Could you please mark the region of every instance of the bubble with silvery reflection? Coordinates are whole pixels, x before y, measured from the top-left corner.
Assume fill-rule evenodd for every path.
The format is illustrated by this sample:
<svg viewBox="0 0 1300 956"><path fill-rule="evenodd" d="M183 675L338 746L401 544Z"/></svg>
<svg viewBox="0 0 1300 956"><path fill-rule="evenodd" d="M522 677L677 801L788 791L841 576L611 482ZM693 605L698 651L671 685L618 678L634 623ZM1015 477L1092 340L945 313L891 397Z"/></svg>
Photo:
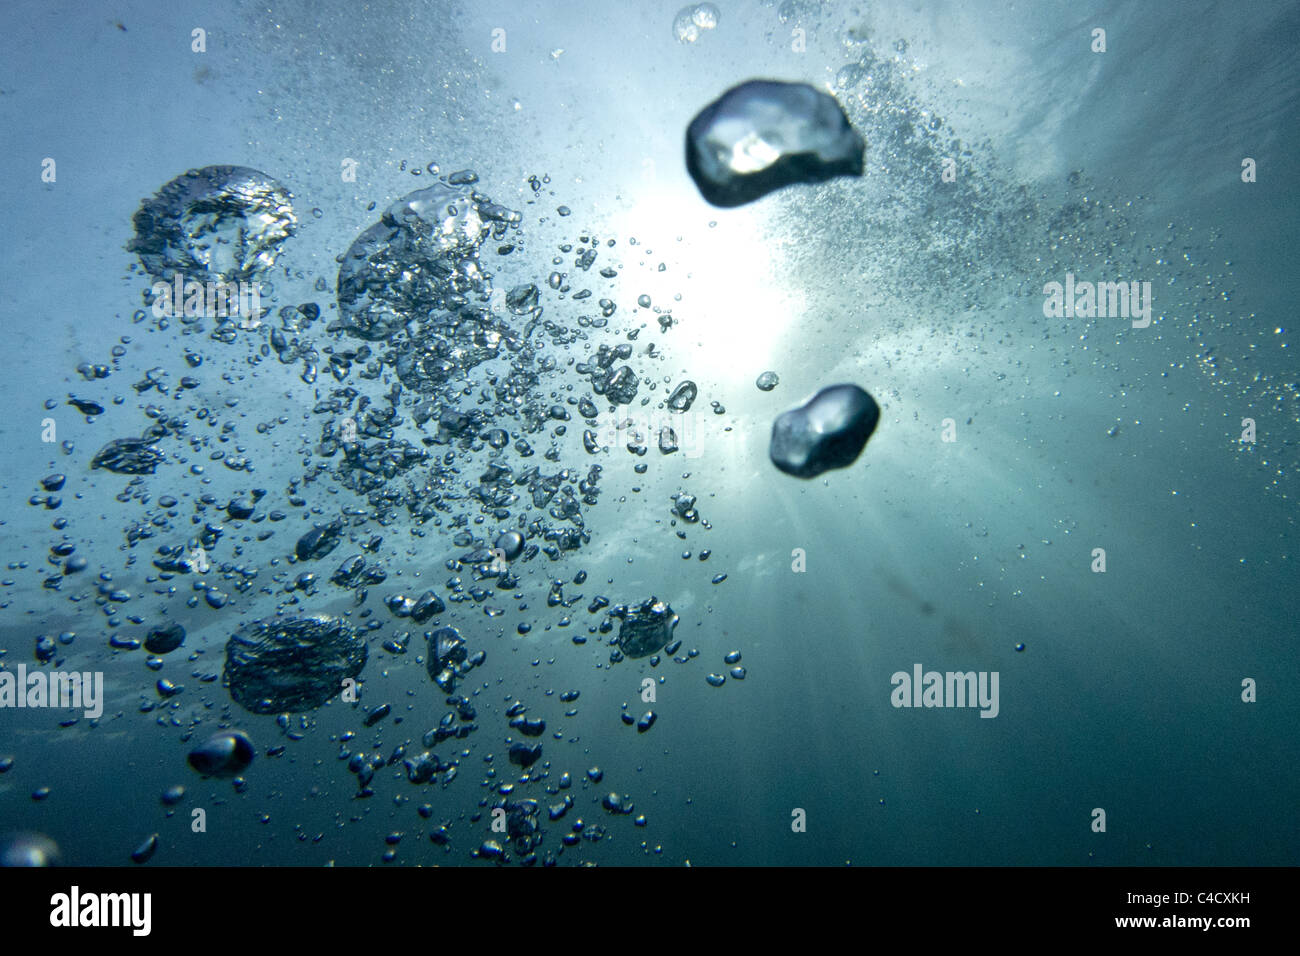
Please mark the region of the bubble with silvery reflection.
<svg viewBox="0 0 1300 956"><path fill-rule="evenodd" d="M370 341L387 340L398 349L394 370L405 387L428 393L454 376L520 345L518 334L485 304L492 296L491 276L479 262L480 246L491 237L499 240L522 220L521 214L495 204L472 189L466 173L403 197L388 207L379 221L364 231L344 255L337 279L339 318L328 329ZM514 314L525 314L537 300L536 286L526 285L510 290L503 301Z"/></svg>
<svg viewBox="0 0 1300 956"><path fill-rule="evenodd" d="M521 215L477 198L471 188L442 183L411 193L388 206L379 221L361 233L344 255L337 282L340 319L329 328L368 340L382 340L414 319L439 311L452 310L466 303L469 295L488 291L487 278L478 267L477 252L496 225L503 236L505 224L518 223Z"/></svg>
<svg viewBox="0 0 1300 956"><path fill-rule="evenodd" d="M133 218L136 235L126 248L138 254L146 271L157 280L170 281L177 275L197 282L250 280L272 267L284 241L294 233L297 223L292 207L292 195L282 184L263 173L243 166L215 165L189 171L164 185L155 196L143 202Z"/></svg>

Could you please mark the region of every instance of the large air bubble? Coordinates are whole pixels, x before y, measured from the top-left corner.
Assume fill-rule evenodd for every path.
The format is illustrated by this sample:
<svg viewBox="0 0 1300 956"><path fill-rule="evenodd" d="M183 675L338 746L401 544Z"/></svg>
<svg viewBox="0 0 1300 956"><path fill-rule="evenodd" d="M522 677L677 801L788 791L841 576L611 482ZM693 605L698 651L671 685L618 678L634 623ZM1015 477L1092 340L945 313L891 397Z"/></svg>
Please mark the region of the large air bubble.
<svg viewBox="0 0 1300 956"><path fill-rule="evenodd" d="M343 680L358 678L367 660L367 645L364 637L344 622L323 615L290 619L274 618L249 624L228 640L223 681L237 704L256 714L308 711L320 706L343 690Z"/></svg>
<svg viewBox="0 0 1300 956"><path fill-rule="evenodd" d="M451 354L459 347L484 348L495 353L496 342L476 342L477 331L496 332L497 340L509 329L492 321L486 309L469 309L472 300L482 300L490 291L490 279L477 261L481 244L494 234L501 238L507 227L519 223L522 215L487 201L469 187L439 183L401 198L388 207L379 221L361 233L344 256L338 277L339 320L330 327L367 340L381 340L404 328L418 339L422 332L450 328L443 355L462 367ZM469 326L459 335L455 326L461 321ZM470 366L489 356L476 355Z"/></svg>
<svg viewBox="0 0 1300 956"><path fill-rule="evenodd" d="M485 303L492 291L491 277L478 260L481 245L491 237L500 239L522 220L520 214L491 202L468 186L440 183L410 194L390 205L380 220L362 233L345 254L338 276L339 317L329 328L369 341L387 340L395 349L392 366L403 385L421 393L430 393L448 381L505 351L519 351L523 339ZM510 294L506 304L523 309L526 296Z"/></svg>
<svg viewBox="0 0 1300 956"><path fill-rule="evenodd" d="M790 184L822 182L837 176L859 176L863 173L865 144L834 98L806 84L753 80L731 89L701 111L689 125L686 140L687 168L704 198L719 207L737 207Z"/></svg>
<svg viewBox="0 0 1300 956"><path fill-rule="evenodd" d="M630 658L645 657L662 649L671 639L679 618L668 604L653 596L640 604L616 609L614 613L622 618L617 644L624 655Z"/></svg>
<svg viewBox="0 0 1300 956"><path fill-rule="evenodd" d="M233 777L243 772L252 762L257 752L249 736L241 730L218 732L193 749L188 756L188 761L192 768L204 776Z"/></svg>
<svg viewBox="0 0 1300 956"><path fill-rule="evenodd" d="M196 282L252 280L273 266L284 241L294 233L297 221L292 208L292 195L284 186L264 173L242 166L216 165L189 171L163 186L154 197L144 202L134 216L136 236L126 247L137 254L147 272L156 279L169 282L177 275Z"/></svg>
<svg viewBox="0 0 1300 956"><path fill-rule="evenodd" d="M847 467L857 459L879 420L879 408L870 395L856 385L844 384L822 389L804 404L780 415L773 424L770 448L771 461L783 472L801 478L813 478L828 470Z"/></svg>

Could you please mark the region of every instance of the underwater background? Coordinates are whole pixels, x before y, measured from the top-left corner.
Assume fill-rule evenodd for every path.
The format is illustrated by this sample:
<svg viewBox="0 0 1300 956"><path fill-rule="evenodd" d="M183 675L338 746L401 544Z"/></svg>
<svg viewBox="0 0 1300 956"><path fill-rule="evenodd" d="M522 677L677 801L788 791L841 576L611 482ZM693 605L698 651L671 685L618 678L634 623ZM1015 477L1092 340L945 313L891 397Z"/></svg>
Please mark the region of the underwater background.
<svg viewBox="0 0 1300 956"><path fill-rule="evenodd" d="M0 666L103 673L103 712L0 705L0 838L11 861L106 865L318 865L538 863L628 865L1295 865L1299 859L1295 536L1300 393L1294 338L1300 10L1296 3L1003 3L673 2L7 3L0 32L2 256ZM803 82L832 95L866 143L864 175L791 185L735 209L710 206L687 173L682 144L691 119L731 87L755 77ZM186 171L220 165L256 171L275 201L245 235L273 246L251 267L266 313L234 321L158 318L147 257L165 224L136 214ZM402 197L436 186L453 199L430 280L396 263L384 291L411 311L370 339L349 331L338 283L349 249ZM821 388L856 383L879 403L880 423L856 462L806 480L782 473L768 456L773 421ZM303 617L344 623L351 660L255 666L231 686L231 636ZM1078 281L1151 283L1151 320L1045 315L1045 285ZM923 671L998 674L998 707L896 707L894 676ZM257 754L239 773L201 776L189 759L212 735L243 731ZM666 648L638 658L617 641L654 596L678 617ZM425 279L476 318L446 335L421 325ZM278 679L329 702L258 708ZM184 643L158 654L141 644L180 625ZM502 588L501 534L523 538ZM699 392L684 412L666 404L683 381ZM610 401L611 368L635 397ZM430 666L441 627L458 636Z"/></svg>

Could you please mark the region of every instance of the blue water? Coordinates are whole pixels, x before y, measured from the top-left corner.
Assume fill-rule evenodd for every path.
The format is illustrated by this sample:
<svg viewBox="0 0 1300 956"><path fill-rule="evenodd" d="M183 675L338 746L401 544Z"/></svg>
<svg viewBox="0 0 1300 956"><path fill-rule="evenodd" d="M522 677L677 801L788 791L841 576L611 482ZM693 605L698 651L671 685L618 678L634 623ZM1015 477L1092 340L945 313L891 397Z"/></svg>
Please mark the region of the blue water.
<svg viewBox="0 0 1300 956"><path fill-rule="evenodd" d="M680 3L345 3L132 3L99 9L76 3L10 2L0 16L2 364L0 664L37 670L36 638L75 632L44 668L104 673L104 713L0 707L0 833L44 833L69 864L130 865L130 851L157 832L156 864L250 865L459 864L481 865L496 800L541 802L538 861L624 865L990 864L1243 865L1299 863L1295 539L1300 389L1294 352L1299 4L1082 4L730 2L693 43L673 36ZM632 332L640 400L601 422L652 411L682 379L701 391L680 453L583 452L576 411L551 463L552 426L527 438L539 453L510 467L603 468L598 504L582 506L588 545L519 565L519 589L455 603L441 617L487 658L457 685L478 710L472 734L433 748L455 777L412 785L399 763L377 770L367 798L339 753L414 753L449 708L424 669L422 628L389 613L388 595L447 589L459 529L482 538L503 525L466 504L464 529L386 515L330 475L316 404L343 384L380 398L393 379L302 382L301 366L259 356L268 329L243 330L232 344L135 314L149 285L126 246L140 202L187 170L217 163L255 168L290 189L299 226L266 278L265 306L319 304L316 348L360 346L323 329L336 314L337 259L392 201L460 169L478 172L477 190L523 215L511 254L482 249L496 291L535 282L545 318L588 336L541 349L555 361L539 387L547 405L590 392L573 366ZM865 176L787 189L735 210L708 207L685 172L682 138L693 115L730 86L755 76L805 81L833 94L868 142ZM218 680L229 635L277 610L373 619L360 710L339 699L285 723L240 709ZM882 407L880 426L855 465L804 482L767 460L771 420L826 384L866 387ZM632 605L656 594L679 615L680 658L612 660L593 595ZM1151 322L1044 315L1044 286L1077 280L1151 283ZM999 709L894 707L892 675L924 670L999 674ZM100 447L146 429L151 405L189 423L155 473L136 478L89 468ZM225 726L246 730L259 749L240 786L195 774L185 754ZM299 534L346 513L349 540L318 563L315 594L284 590L304 569L288 560ZM208 573L159 579L156 547L183 543L208 521L225 525ZM386 578L360 607L327 576L375 533ZM521 783L506 710L516 699L547 722L542 761ZM172 621L187 628L186 644L151 671L144 651L109 648ZM284 522L234 523L220 509L255 487ZM170 494L177 514L132 548L124 531L157 515ZM52 472L68 475L57 509L27 503ZM618 307L605 330L576 324L606 296ZM67 539L88 567L68 575L49 549ZM601 254L590 273L573 267L581 236L595 237ZM676 493L696 495L699 524L673 515ZM155 367L166 371L169 393L133 388ZM711 687L735 649L747 675ZM105 406L93 422L65 403L69 394ZM562 580L572 608L546 606L551 581ZM406 656L381 648L398 631L414 631ZM408 392L399 410L409 439L420 440ZM628 815L601 808L609 790L636 804ZM578 819L605 835L563 844ZM225 468L216 451L249 458L253 472ZM367 728L365 710L387 701L393 714ZM475 479L490 457L480 446L464 468ZM168 809L158 795L179 782L186 798ZM546 817L565 792L574 803L561 821ZM81 363L108 365L108 377L87 382ZM645 734L619 716L658 715ZM154 689L160 677L185 687L167 700ZM781 378L770 393L753 384L768 369ZM198 585L230 596L214 610Z"/></svg>

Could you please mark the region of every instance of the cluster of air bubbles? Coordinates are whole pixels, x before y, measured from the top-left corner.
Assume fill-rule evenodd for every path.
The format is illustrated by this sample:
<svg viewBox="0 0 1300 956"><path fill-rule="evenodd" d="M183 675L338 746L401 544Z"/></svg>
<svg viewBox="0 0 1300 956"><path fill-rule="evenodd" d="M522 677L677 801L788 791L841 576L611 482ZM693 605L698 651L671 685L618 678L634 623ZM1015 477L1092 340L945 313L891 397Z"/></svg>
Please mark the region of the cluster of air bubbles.
<svg viewBox="0 0 1300 956"><path fill-rule="evenodd" d="M707 32L717 28L721 12L714 4L706 2L682 8L675 17L673 23L673 34L679 43L688 44L695 43Z"/></svg>
<svg viewBox="0 0 1300 956"><path fill-rule="evenodd" d="M566 573L562 565L593 539L587 510L599 503L603 465L569 455L607 456L624 443L640 458L692 449L696 384L649 371L665 354L634 343L644 327L671 328L671 293L620 292L616 241L579 226L561 240L554 262L496 288L497 259L524 247L520 213L492 202L470 169L444 175L431 163L422 188L387 204L337 259L336 304L327 303L328 277L270 270L297 227L288 191L273 179L244 167L214 166L188 172L164 186L136 212L133 272L158 280L257 283L265 307L247 322L184 320L175 365L148 369L134 386L148 421L131 423L124 398L91 391L126 371L133 351L124 336L102 363L81 362L78 394L46 399L47 410L71 408L90 426L122 428L81 464L92 476L47 474L31 504L58 509L61 489L120 477L118 501L141 509L122 528L127 550L148 543L142 566L163 601L154 612L103 569L89 591L110 621L106 652L145 664L139 713L183 731L189 768L205 778L226 778L242 794L259 749L230 723L239 712L273 718L282 736L259 752L276 759L327 718L352 727L334 738L363 798L374 795L389 768L415 786L449 786L470 750L438 757L431 749L478 729L482 623L512 613L514 634L571 625L574 606L605 618L570 631L575 648L602 634L609 659L657 667L662 656L686 664L700 653L673 636L679 615L655 596L630 607L580 593L588 572ZM559 714L527 714L516 704L487 776L509 821L506 836L463 843L469 854L497 861L536 859L546 817L518 788L548 780L563 736ZM384 748L381 737L411 718L388 679L407 662L420 670L419 691L448 705L425 734ZM245 413L238 396L196 376L215 368L226 384L275 381L290 364L304 386L271 412ZM67 533L51 544L45 586L53 591L89 582L90 554ZM38 835L15 838L3 849L9 861L41 862L59 854ZM671 501L673 527L706 532L693 495L679 492ZM60 665L76 632L35 637L35 660ZM551 840L559 851L601 841L605 826L587 821ZM144 829L122 851L138 864L155 858L160 838ZM451 812L427 837L446 850L468 829ZM609 814L646 826L628 796L613 792L602 802ZM715 6L691 7L691 42L718 24ZM435 558L416 569L400 553L408 536ZM172 816L186 789L175 782L162 792L160 812ZM542 223L571 229L581 212L552 202L560 217ZM644 735L659 719L651 709L625 716ZM211 348L247 346L247 359L222 362ZM649 309L645 322L618 329L621 314ZM250 473L266 463L271 477L255 488ZM424 577L440 563L450 575L442 582ZM558 695L573 716L578 691ZM296 414L316 425L294 436ZM654 402L660 415L648 420L637 410ZM575 807L569 793L550 821ZM528 183L535 195L550 178L533 176ZM185 694L182 672L199 683ZM366 733L365 750L348 743Z"/></svg>

